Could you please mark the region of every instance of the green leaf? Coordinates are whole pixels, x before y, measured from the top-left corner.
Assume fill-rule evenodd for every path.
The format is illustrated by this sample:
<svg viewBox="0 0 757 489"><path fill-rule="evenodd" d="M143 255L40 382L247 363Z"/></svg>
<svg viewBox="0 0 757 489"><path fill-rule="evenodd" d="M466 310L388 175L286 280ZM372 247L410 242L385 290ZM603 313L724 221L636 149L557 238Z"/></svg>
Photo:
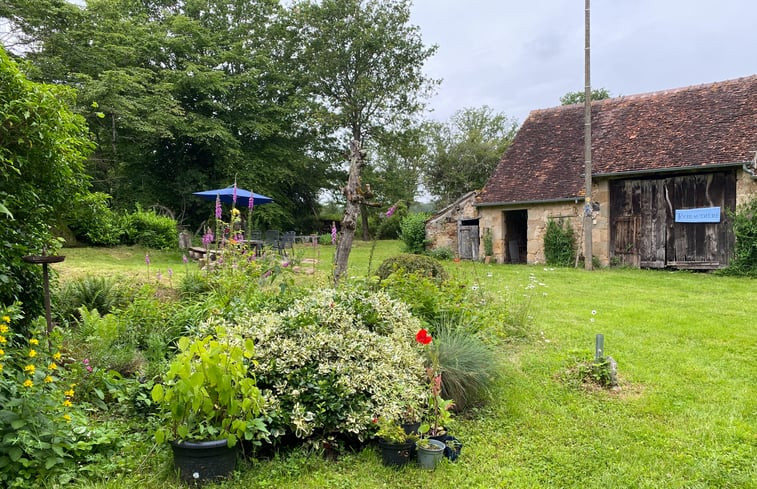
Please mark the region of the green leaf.
<svg viewBox="0 0 757 489"><path fill-rule="evenodd" d="M23 452L20 448L16 447L12 447L8 450L8 454L11 460L11 461L16 462L22 457L23 453Z"/></svg>
<svg viewBox="0 0 757 489"><path fill-rule="evenodd" d="M15 430L17 430L21 428L27 424L27 422L23 419L15 419L10 423L12 428Z"/></svg>
<svg viewBox="0 0 757 489"><path fill-rule="evenodd" d="M49 470L49 469L58 464L63 463L63 459L59 457L48 457L45 461L45 469Z"/></svg>
<svg viewBox="0 0 757 489"><path fill-rule="evenodd" d="M14 218L12 214L3 203L0 203L0 214L2 214L6 215L9 219L13 220Z"/></svg>
<svg viewBox="0 0 757 489"><path fill-rule="evenodd" d="M151 392L151 396L154 402L160 402L163 400L164 396L164 389L162 385L160 384L156 384L153 388Z"/></svg>

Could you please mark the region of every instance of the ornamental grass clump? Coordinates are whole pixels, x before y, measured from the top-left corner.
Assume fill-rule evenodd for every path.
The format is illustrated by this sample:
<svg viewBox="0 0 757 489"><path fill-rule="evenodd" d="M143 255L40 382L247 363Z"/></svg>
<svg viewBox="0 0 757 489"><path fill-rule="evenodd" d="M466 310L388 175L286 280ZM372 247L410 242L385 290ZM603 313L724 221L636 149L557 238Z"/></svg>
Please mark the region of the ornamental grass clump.
<svg viewBox="0 0 757 489"><path fill-rule="evenodd" d="M332 447L345 439L362 441L373 436L375 431L373 419L403 420L408 413L417 412L425 399L423 356L413 347L412 336L421 325L404 304L393 300L385 293L366 290L354 285L338 289L322 289L294 300L291 306L280 312L240 312L233 320L233 330L246 339L254 340L256 346L252 370L265 397L271 435L274 441L290 436L318 444L327 440Z"/></svg>

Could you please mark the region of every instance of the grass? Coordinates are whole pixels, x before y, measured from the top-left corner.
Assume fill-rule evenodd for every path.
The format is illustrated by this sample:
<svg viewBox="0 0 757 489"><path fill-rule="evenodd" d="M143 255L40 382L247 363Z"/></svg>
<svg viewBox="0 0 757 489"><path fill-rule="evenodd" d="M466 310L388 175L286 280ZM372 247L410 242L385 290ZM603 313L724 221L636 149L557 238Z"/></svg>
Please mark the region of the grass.
<svg viewBox="0 0 757 489"><path fill-rule="evenodd" d="M535 324L528 340L499 346L502 374L491 403L471 417L457 421L454 433L464 444L459 462L443 464L433 473L411 467L398 471L382 467L376 448L345 454L336 463L300 451L245 463L234 479L214 487L241 488L417 488L425 487L590 488L757 488L757 305L757 281L697 273L616 269L591 271L533 266L489 265L449 262L448 267L456 277L498 294L529 295ZM143 250L118 248L110 250L66 250L67 261L54 267L65 277L93 272L146 274ZM589 359L595 333L604 333L606 353L617 359L622 388L618 393L588 389L566 380L564 375L578 357ZM151 487L179 487L170 474L170 449L156 446L153 453L145 447L135 452L134 469L130 475L99 483L82 482L78 487L90 488ZM350 275L366 275L371 244L358 242L351 256ZM304 257L317 257L320 277L330 274L332 246L301 250ZM372 269L401 248L397 242L381 242L376 249ZM181 265L180 253L151 254L153 266Z"/></svg>

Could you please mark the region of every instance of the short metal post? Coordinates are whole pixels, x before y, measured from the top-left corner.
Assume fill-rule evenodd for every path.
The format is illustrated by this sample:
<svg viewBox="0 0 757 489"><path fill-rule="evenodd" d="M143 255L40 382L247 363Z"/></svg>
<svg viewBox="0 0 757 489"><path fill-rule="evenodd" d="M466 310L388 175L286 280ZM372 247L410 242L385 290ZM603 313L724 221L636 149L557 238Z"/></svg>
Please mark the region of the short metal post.
<svg viewBox="0 0 757 489"><path fill-rule="evenodd" d="M595 341L595 362L598 363L604 360L604 338L603 334L596 334Z"/></svg>

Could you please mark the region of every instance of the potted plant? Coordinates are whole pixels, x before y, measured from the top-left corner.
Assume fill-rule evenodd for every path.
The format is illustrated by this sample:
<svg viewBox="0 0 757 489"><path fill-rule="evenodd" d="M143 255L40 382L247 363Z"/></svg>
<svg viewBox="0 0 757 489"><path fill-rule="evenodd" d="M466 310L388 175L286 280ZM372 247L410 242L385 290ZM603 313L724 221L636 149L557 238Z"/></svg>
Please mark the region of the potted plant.
<svg viewBox="0 0 757 489"><path fill-rule="evenodd" d="M418 462L421 467L429 469L434 469L443 456L446 446L445 442L433 438L446 436L446 427L452 418L451 410L454 404L453 400L446 400L441 397L442 383L442 373L439 365L438 352L430 346L432 338L425 329L420 329L416 336L416 341L425 346L430 365L427 369L427 374L429 381L429 391L427 420L421 424L418 430L420 438L416 445Z"/></svg>
<svg viewBox="0 0 757 489"><path fill-rule="evenodd" d="M152 391L152 399L160 405L166 424L155 433L157 442L171 441L174 457L174 464L183 480L199 482L228 476L235 468L237 443L240 439L256 441L267 433L265 425L259 416L263 403L261 394L249 369L253 354L253 341L231 338L223 328L218 328L215 335L193 340L183 336L179 341L180 353L173 359L163 380L163 384L156 384Z"/></svg>
<svg viewBox="0 0 757 489"><path fill-rule="evenodd" d="M381 452L383 466L400 467L406 465L412 458L414 454L415 440L416 436L405 429L401 424L394 420L385 418L373 419L378 424L379 428L376 434Z"/></svg>

